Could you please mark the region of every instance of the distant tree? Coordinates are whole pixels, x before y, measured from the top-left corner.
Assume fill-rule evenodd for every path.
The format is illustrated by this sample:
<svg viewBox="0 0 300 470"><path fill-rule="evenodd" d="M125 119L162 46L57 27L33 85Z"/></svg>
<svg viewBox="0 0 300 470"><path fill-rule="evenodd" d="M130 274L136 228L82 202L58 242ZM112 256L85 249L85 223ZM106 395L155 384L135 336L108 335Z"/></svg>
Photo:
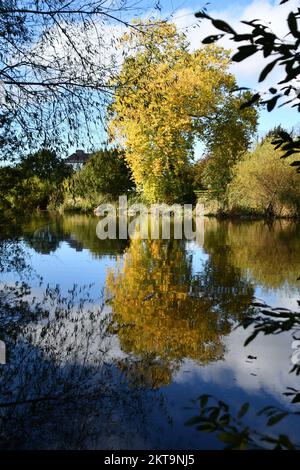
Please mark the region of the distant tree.
<svg viewBox="0 0 300 470"><path fill-rule="evenodd" d="M64 179L71 175L71 170L67 164L52 151L47 149L43 149L22 159L20 163L12 167L4 167L0 169L0 193L1 197L0 208L3 210L9 209L26 212L26 211L38 208L42 209L46 209L51 199L55 201L60 197L62 192L60 186Z"/></svg>
<svg viewBox="0 0 300 470"><path fill-rule="evenodd" d="M232 61L240 62L257 53L262 52L265 59L271 58L272 60L266 64L260 72L259 78L259 82L263 82L270 73L277 67L284 68L285 76L282 80L272 86L268 89L269 97L262 99L262 93L255 93L250 100L246 101L243 106L249 106L260 101L261 103L266 105L268 111L272 111L281 100L280 106L289 105L297 108L300 112L300 100L299 87L296 80L300 72L300 56L299 52L300 40L300 32L298 26L298 21L300 17L300 7L295 11L290 11L286 19L289 30L288 38L281 38L266 25L257 19L241 22L253 29L247 33L241 33L237 32L228 24L222 20L213 18L207 14L206 9L198 12L194 15L198 18L209 20L213 25L217 29L222 32L220 34L208 36L203 41L204 44L211 44L228 34L233 42L243 43L232 57ZM300 152L300 136L293 139L289 133L282 131L274 141L276 148L280 148L284 151L281 158L285 158L294 153ZM300 161L296 161L294 165L300 172ZM279 5L286 4L289 0L280 0Z"/></svg>
<svg viewBox="0 0 300 470"><path fill-rule="evenodd" d="M237 164L234 169L233 178L228 190L229 203L232 209L238 209L247 210L262 214L271 216L292 215L299 215L300 205L300 175L296 173L290 165L294 164L292 156L285 160L281 160L282 151L275 150L269 139L258 145L254 152L249 153L245 156L244 160Z"/></svg>
<svg viewBox="0 0 300 470"><path fill-rule="evenodd" d="M70 176L72 171L68 165L53 151L47 149L43 149L35 153L29 155L22 160L21 163L16 166L22 173L23 178L28 178L34 176L52 183L60 184L66 177Z"/></svg>
<svg viewBox="0 0 300 470"><path fill-rule="evenodd" d="M73 176L69 182L69 187L75 196L79 196L84 198L102 195L107 195L115 198L122 194L126 194L134 189L131 172L125 161L123 152L117 149L98 150L90 159L82 169Z"/></svg>

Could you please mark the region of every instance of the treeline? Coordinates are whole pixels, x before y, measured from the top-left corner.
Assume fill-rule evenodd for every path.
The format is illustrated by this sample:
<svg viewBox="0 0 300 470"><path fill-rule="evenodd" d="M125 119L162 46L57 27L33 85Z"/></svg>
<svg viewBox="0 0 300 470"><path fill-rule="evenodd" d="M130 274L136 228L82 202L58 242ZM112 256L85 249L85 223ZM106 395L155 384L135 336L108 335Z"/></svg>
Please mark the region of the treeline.
<svg viewBox="0 0 300 470"><path fill-rule="evenodd" d="M135 187L131 177L131 173L124 159L123 153L116 149L106 149L95 152L81 170L76 171L54 152L47 149L43 149L38 152L31 154L15 165L0 168L0 211L6 213L10 212L19 213L24 213L36 210L69 210L90 211L103 201L115 201L119 194L132 194Z"/></svg>
<svg viewBox="0 0 300 470"><path fill-rule="evenodd" d="M230 59L228 52L221 48L211 44L192 52L184 35L178 32L174 24L159 22L143 26L122 37L123 47L131 53L125 56L121 67L111 82L113 93L107 111L107 127L111 148L96 151L80 171L75 172L55 153L45 149L25 158L15 166L0 168L0 209L18 211L37 209L72 210L90 212L101 203L116 201L121 194L126 194L133 199L149 204L158 202L173 203L195 203L197 198L205 204L206 212L212 214L251 215L269 217L279 216L295 217L300 215L300 177L296 170L297 162L293 155L282 159L284 152L271 145L275 137L289 134L280 128L272 131L253 148L257 127L259 105L246 106L254 97L249 91L232 92L238 88L235 78L229 71ZM195 155L196 142L201 142L204 155Z"/></svg>
<svg viewBox="0 0 300 470"><path fill-rule="evenodd" d="M206 213L214 215L249 216L276 217L300 217L300 175L295 169L296 156L292 155L288 158L282 158L283 153L280 149L276 149L272 143L279 129L273 129L266 137L256 144L253 150L244 152L236 163L232 165L225 181L224 171L219 171L217 159L212 154L197 163L198 171L197 180L199 184L198 200L204 203Z"/></svg>
<svg viewBox="0 0 300 470"><path fill-rule="evenodd" d="M296 172L293 166L295 156L282 159L282 152L274 148L272 141L278 130L275 129L257 144L253 150L245 151L235 160L231 160L219 150L195 162L190 162L182 175L181 186L186 189L181 192L181 200L176 193L176 202L189 203L204 202L206 214L215 215L281 217L298 217L300 213L300 174ZM131 201L149 202L142 190L136 187L132 173L125 159L125 152L117 149L106 149L95 152L80 170L75 171L52 151L44 149L25 158L19 164L0 168L0 212L24 213L41 210L92 212L99 204L107 202L117 202L118 196L126 194ZM169 201L175 195L169 192Z"/></svg>

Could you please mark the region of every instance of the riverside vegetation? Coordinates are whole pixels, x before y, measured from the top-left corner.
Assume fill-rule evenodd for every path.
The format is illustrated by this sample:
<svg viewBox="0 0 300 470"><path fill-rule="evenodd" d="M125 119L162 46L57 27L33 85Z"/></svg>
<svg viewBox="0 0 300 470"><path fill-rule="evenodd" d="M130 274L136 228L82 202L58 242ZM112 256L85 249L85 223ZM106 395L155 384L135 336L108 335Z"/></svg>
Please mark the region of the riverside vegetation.
<svg viewBox="0 0 300 470"><path fill-rule="evenodd" d="M122 38L124 48L130 48L131 52L125 59L119 73L111 80L115 90L107 111L108 129L111 142L109 147L95 151L82 169L74 172L57 153L46 148L31 154L12 166L5 166L0 169L0 210L6 213L48 209L61 211L72 210L89 212L102 202L113 202L122 194L127 194L131 200L150 204L155 202L178 203L195 203L197 199L204 203L207 214L218 215L224 214L272 217L298 217L300 204L300 177L293 167L296 162L294 155L282 160L283 151L274 148L271 142L283 129L275 129L259 142L255 136L259 111L258 106L245 107L241 105L252 95L248 92L231 93L236 86L235 78L228 70L230 59L226 51L214 45L208 45L194 52L189 52L189 45L184 35L178 32L174 25L157 22L151 29L151 34L142 29L134 30ZM197 140L203 143L203 155L195 155L194 147ZM119 85L124 82L133 84L133 90Z"/></svg>

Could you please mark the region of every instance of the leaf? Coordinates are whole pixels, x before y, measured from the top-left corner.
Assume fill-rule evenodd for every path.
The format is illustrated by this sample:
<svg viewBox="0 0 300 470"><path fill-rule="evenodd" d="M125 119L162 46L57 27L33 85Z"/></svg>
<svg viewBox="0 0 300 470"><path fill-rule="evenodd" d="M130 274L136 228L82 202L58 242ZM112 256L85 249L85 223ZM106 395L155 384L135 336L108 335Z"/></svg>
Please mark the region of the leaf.
<svg viewBox="0 0 300 470"><path fill-rule="evenodd" d="M268 100L267 104L267 108L268 112L271 112L274 108L275 107L277 102L279 98L278 94L276 97L275 95L272 99Z"/></svg>
<svg viewBox="0 0 300 470"><path fill-rule="evenodd" d="M237 444L239 441L239 435L237 435L229 433L224 432L224 433L219 434L218 437L220 440L226 443L233 444Z"/></svg>
<svg viewBox="0 0 300 470"><path fill-rule="evenodd" d="M237 416L238 416L239 420L240 419L248 412L249 408L249 403L244 403L240 409Z"/></svg>
<svg viewBox="0 0 300 470"><path fill-rule="evenodd" d="M249 336L244 343L244 346L246 346L255 339L259 332L258 330L256 331Z"/></svg>
<svg viewBox="0 0 300 470"><path fill-rule="evenodd" d="M297 20L295 14L292 12L289 13L287 20L289 28L294 37L298 37L298 35Z"/></svg>
<svg viewBox="0 0 300 470"><path fill-rule="evenodd" d="M189 419L189 420L185 422L185 425L190 426L192 426L199 423L203 421L203 419L199 416L195 416Z"/></svg>
<svg viewBox="0 0 300 470"><path fill-rule="evenodd" d="M248 45L246 46L242 46L238 48L239 50L240 51L233 55L232 60L236 62L238 62L242 61L257 52L258 49L256 45Z"/></svg>
<svg viewBox="0 0 300 470"><path fill-rule="evenodd" d="M300 403L300 393L296 394L291 403L294 403L292 404L296 403Z"/></svg>
<svg viewBox="0 0 300 470"><path fill-rule="evenodd" d="M215 426L214 423L210 423L208 422L197 426L196 428L198 431L207 432L211 432L215 430Z"/></svg>
<svg viewBox="0 0 300 470"><path fill-rule="evenodd" d="M280 444L281 444L286 448L290 450L293 450L294 448L294 446L286 435L280 434L279 436L279 440Z"/></svg>
<svg viewBox="0 0 300 470"><path fill-rule="evenodd" d="M213 19L212 22L213 25L218 29L227 33L236 34L232 27L229 24L222 20L217 20Z"/></svg>
<svg viewBox="0 0 300 470"><path fill-rule="evenodd" d="M259 82L262 82L272 70L277 62L279 60L277 59L268 64L266 66L262 71L260 74L259 78Z"/></svg>
<svg viewBox="0 0 300 470"><path fill-rule="evenodd" d="M250 42L253 38L252 34L236 34L233 39L234 39L235 42L244 41L249 41L250 39Z"/></svg>
<svg viewBox="0 0 300 470"><path fill-rule="evenodd" d="M246 90L246 91L250 89L249 87L237 87L230 90L233 94L233 92L242 91Z"/></svg>
<svg viewBox="0 0 300 470"><path fill-rule="evenodd" d="M288 415L288 412L283 412L271 417L267 422L268 427L269 426L272 426L278 423L279 422Z"/></svg>
<svg viewBox="0 0 300 470"><path fill-rule="evenodd" d="M260 410L257 412L257 416L262 416L260 415L266 414L267 411L269 413L272 409L273 411L273 406L266 406L264 407Z"/></svg>
<svg viewBox="0 0 300 470"><path fill-rule="evenodd" d="M202 42L204 44L210 44L218 40L224 36L224 34L220 34L218 35L212 35L205 38Z"/></svg>
<svg viewBox="0 0 300 470"><path fill-rule="evenodd" d="M206 394L199 397L201 407L203 408L207 404L208 400L210 397L211 396Z"/></svg>
<svg viewBox="0 0 300 470"><path fill-rule="evenodd" d="M203 18L210 19L210 16L208 15L203 11L199 11L195 13L195 17L198 18Z"/></svg>

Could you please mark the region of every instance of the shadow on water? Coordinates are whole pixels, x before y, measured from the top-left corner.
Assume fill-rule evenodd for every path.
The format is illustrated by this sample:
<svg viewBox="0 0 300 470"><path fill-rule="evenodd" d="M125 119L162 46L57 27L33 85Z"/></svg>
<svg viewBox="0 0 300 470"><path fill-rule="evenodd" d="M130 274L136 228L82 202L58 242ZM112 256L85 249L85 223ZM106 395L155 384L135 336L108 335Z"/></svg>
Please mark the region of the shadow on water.
<svg viewBox="0 0 300 470"><path fill-rule="evenodd" d="M58 289L47 288L41 299L32 299L30 292L24 285L1 293L0 313L2 327L1 336L5 341L7 349L7 364L1 369L0 428L0 449L80 449L93 448L97 449L142 447L153 431L153 407L160 417L166 415L164 404L158 393L151 390L129 388L126 379L117 373L112 352L112 338L108 331L109 318L104 312L103 306L96 306L89 303L90 299L82 289L73 289L68 297L62 297Z"/></svg>

